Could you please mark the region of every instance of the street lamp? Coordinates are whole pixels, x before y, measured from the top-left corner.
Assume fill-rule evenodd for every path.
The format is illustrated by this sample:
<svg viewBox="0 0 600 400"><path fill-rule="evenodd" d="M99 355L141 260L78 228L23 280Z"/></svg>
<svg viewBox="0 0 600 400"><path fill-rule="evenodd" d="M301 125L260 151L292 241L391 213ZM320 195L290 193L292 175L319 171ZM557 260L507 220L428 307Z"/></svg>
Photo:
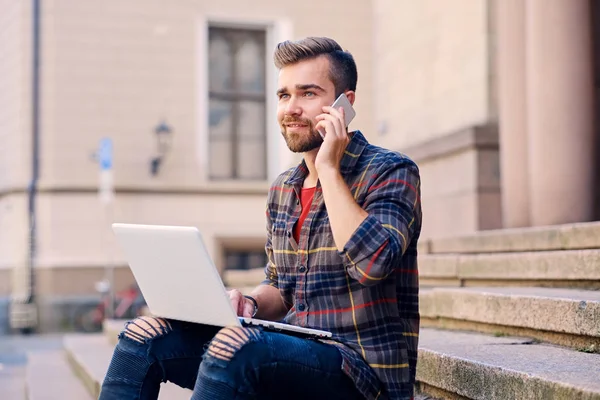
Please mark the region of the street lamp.
<svg viewBox="0 0 600 400"><path fill-rule="evenodd" d="M150 170L152 175L155 176L158 174L160 166L166 154L170 149L171 145L172 135L171 136L172 131L169 125L168 126L164 120L158 125L157 125L154 131L156 136L157 144L157 156L152 159L150 165Z"/></svg>

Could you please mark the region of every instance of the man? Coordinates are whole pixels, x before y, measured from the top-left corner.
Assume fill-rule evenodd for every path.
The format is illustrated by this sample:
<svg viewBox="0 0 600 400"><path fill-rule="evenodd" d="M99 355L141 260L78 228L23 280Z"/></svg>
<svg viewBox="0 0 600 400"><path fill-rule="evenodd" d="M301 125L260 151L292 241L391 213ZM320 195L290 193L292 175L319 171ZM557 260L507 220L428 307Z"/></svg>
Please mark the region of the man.
<svg viewBox="0 0 600 400"><path fill-rule="evenodd" d="M334 335L332 340L311 340L253 328L230 327L221 329L176 321L144 317L130 323L121 335L105 380L100 399L133 398L156 399L160 382L169 380L183 387L194 388L193 399L364 399L410 399L413 395L419 326L418 298L417 245L421 224L418 168L408 157L369 144L359 131L348 132L342 110L329 107L341 92L354 104L357 74L353 57L329 38L307 38L296 42L286 41L276 47L274 59L279 71L278 107L277 114L283 136L291 151L303 153L303 162L277 177L269 192L267 208L266 279L248 297L233 289L230 294L233 307L241 315L273 320L330 331Z"/></svg>

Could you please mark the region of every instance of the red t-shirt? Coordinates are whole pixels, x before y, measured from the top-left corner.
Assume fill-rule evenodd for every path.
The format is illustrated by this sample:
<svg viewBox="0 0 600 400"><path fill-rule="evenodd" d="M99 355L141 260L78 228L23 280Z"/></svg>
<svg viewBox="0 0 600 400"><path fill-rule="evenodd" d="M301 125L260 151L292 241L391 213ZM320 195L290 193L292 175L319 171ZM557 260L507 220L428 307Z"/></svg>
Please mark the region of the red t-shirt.
<svg viewBox="0 0 600 400"><path fill-rule="evenodd" d="M301 210L302 208L301 214L294 228L294 237L297 243L299 243L300 234L302 226L310 210L316 187L310 188L302 188L301 193Z"/></svg>

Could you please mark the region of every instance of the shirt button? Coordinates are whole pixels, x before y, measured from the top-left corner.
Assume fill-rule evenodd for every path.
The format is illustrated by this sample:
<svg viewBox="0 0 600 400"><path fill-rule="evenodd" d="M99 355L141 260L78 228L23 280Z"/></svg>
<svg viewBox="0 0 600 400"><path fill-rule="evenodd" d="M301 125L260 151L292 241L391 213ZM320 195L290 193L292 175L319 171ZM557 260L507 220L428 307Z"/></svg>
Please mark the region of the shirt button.
<svg viewBox="0 0 600 400"><path fill-rule="evenodd" d="M299 311L304 311L306 307L305 306L305 305L301 303L302 304L299 304L297 308L298 308Z"/></svg>
<svg viewBox="0 0 600 400"><path fill-rule="evenodd" d="M306 266L302 265L301 267L300 265L299 272L302 273L306 272L307 269Z"/></svg>

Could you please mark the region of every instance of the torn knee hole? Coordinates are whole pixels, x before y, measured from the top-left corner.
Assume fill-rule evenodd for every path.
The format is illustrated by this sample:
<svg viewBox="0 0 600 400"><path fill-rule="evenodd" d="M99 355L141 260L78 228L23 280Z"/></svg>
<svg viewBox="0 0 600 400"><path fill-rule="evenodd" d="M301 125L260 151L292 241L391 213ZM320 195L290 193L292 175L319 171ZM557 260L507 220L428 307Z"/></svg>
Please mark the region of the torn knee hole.
<svg viewBox="0 0 600 400"><path fill-rule="evenodd" d="M233 358L234 354L253 339L257 339L258 335L255 329L241 328L239 327L223 328L212 340L207 350L208 355L225 361L229 361Z"/></svg>
<svg viewBox="0 0 600 400"><path fill-rule="evenodd" d="M132 321L127 324L124 331L124 336L141 343L145 343L149 339L155 338L166 334L171 330L171 326L168 321L160 318L149 317L143 316Z"/></svg>

